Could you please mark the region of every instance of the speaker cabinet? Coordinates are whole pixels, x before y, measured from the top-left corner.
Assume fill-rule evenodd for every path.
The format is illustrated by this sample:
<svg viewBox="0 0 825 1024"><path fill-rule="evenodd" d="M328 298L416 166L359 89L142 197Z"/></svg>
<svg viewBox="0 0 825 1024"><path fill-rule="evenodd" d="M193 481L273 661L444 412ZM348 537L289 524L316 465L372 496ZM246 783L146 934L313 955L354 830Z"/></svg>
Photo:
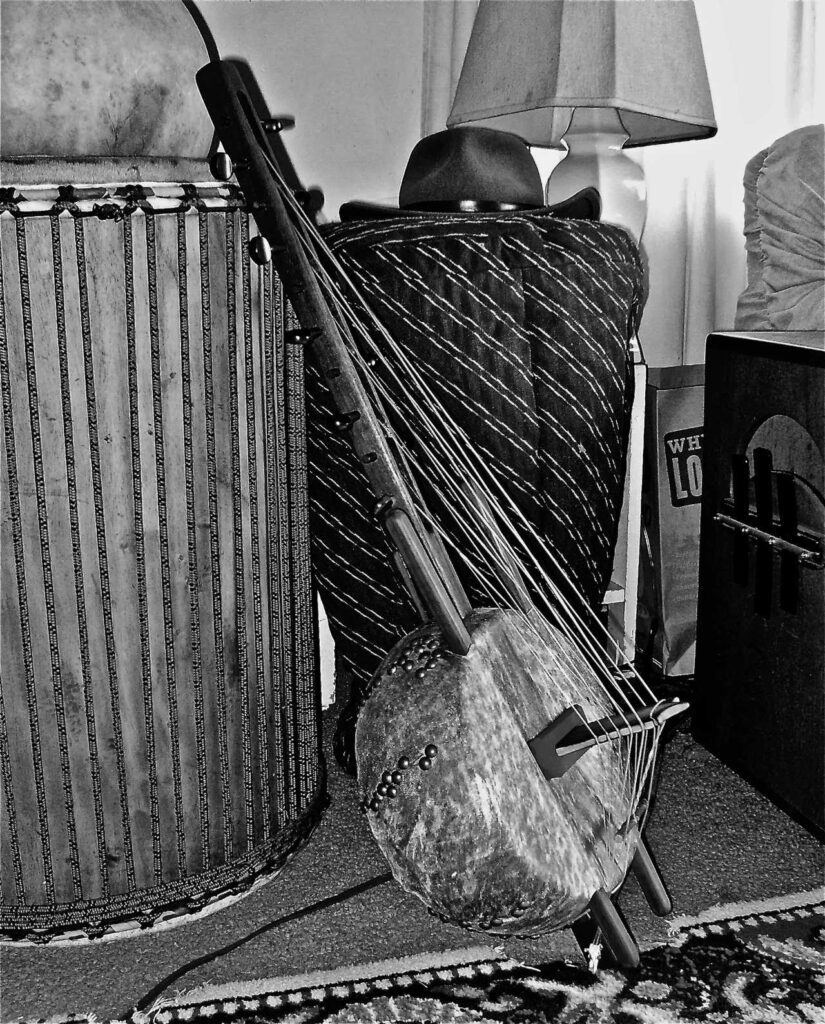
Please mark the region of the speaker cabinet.
<svg viewBox="0 0 825 1024"><path fill-rule="evenodd" d="M818 332L722 333L710 335L707 344L703 496L700 553L696 677L693 724L695 738L817 834L825 832L825 567L825 333Z"/></svg>

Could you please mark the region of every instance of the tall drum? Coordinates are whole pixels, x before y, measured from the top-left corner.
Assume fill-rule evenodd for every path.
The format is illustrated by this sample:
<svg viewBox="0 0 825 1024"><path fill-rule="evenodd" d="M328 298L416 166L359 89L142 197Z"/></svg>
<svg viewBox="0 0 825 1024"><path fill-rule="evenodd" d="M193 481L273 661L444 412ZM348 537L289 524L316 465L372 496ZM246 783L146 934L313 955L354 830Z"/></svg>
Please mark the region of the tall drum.
<svg viewBox="0 0 825 1024"><path fill-rule="evenodd" d="M246 888L260 874L277 869L314 828L326 798L320 746L316 626L309 562L302 350L285 342L285 306L277 277L248 261L249 217L236 188L167 184L155 186L4 187L0 192L0 366L2 381L2 630L0 710L2 888L1 937L42 941L77 931L93 937L194 910Z"/></svg>

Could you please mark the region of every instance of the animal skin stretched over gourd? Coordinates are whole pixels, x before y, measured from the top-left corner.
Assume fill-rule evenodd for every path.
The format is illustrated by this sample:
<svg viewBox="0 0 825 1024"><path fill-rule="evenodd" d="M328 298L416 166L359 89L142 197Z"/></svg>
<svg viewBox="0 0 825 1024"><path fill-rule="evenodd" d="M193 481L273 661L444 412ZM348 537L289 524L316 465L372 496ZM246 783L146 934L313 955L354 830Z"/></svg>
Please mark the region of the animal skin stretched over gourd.
<svg viewBox="0 0 825 1024"><path fill-rule="evenodd" d="M356 754L361 794L373 833L402 888L418 896L434 913L471 928L505 934L534 934L568 925L584 912L595 890L614 891L622 881L638 840L623 745L610 743L589 751L561 778L546 781L527 744L552 719L576 701L591 719L611 709L608 700L582 699L581 675L593 676L584 658L560 632L545 624L540 632L520 612L488 609L473 612L467 621L473 644L465 657L449 654L436 627L429 623L394 646L379 670L356 727Z"/></svg>

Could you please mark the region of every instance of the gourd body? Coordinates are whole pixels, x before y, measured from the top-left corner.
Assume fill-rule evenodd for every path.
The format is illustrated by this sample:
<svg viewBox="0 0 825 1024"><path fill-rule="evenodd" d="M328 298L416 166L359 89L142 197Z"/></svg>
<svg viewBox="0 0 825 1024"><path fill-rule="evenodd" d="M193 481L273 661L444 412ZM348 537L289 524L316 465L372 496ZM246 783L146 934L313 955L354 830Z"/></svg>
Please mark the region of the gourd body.
<svg viewBox="0 0 825 1024"><path fill-rule="evenodd" d="M621 884L638 838L622 744L605 744L587 751L560 779L546 780L526 743L564 710L577 703L590 721L614 710L582 654L557 630L510 610L479 610L466 620L473 643L465 657L448 653L437 627L429 623L395 645L376 675L355 732L358 778L372 831L402 888L420 897L433 913L469 927L504 934L532 934L568 925L584 912L594 891L612 892ZM401 777L387 794L378 790L386 771ZM427 747L436 747L435 755L424 760Z"/></svg>

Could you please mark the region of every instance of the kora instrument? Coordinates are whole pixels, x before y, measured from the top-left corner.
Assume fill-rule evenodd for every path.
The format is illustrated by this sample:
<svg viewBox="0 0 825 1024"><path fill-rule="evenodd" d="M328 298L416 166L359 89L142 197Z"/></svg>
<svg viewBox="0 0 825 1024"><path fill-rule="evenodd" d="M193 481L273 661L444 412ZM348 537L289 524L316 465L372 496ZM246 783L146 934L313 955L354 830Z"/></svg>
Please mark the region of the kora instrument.
<svg viewBox="0 0 825 1024"><path fill-rule="evenodd" d="M595 620L587 622L543 567L525 562L512 538L522 526L468 438L449 430L449 412L430 403L426 380L401 354L329 251L305 208L307 196L289 187L269 142L285 124L256 109L236 66L219 60L202 68L196 79L226 153L215 154L212 173L223 179L234 173L252 204L261 234L252 251L274 261L302 327L294 340L307 344L340 412L336 426L346 431L376 499L376 510L397 552L397 566L422 617L422 626L402 639L387 655L370 684L355 735L362 808L398 882L437 915L469 927L501 934L529 934L569 925L589 913L618 961L634 963L639 952L610 901L632 864L654 909L666 914L670 903L640 837L642 806L652 778L656 749L664 721L686 707L677 701L643 701L653 695L628 665L620 673ZM401 436L381 402L380 380L370 372L371 357L386 360L394 355L433 427L429 444L415 449L454 506L470 556L498 601L492 606L472 609L447 551L448 538L424 504L409 454L415 440ZM547 594L545 616L534 595ZM382 349L368 351L378 333Z"/></svg>

